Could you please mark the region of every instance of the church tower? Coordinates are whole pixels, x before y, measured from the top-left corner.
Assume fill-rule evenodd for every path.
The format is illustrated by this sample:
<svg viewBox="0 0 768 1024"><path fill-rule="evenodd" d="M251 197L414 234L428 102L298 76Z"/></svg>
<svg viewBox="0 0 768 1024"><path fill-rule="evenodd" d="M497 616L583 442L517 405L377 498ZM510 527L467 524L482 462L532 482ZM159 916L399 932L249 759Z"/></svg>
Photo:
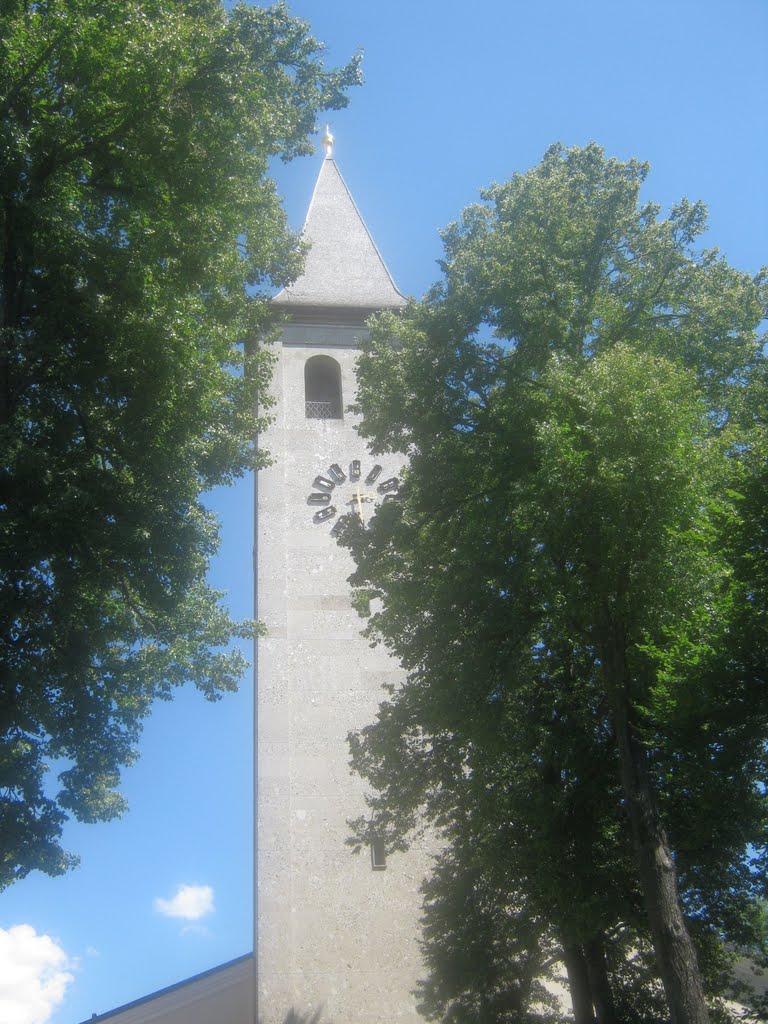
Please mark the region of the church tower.
<svg viewBox="0 0 768 1024"><path fill-rule="evenodd" d="M272 300L287 318L276 348L274 422L263 440L275 463L258 474L256 538L257 614L268 632L258 643L256 674L257 907L256 922L257 1016L260 1024L325 1021L329 1024L389 1024L417 1019L413 989L421 971L418 950L419 887L426 859L418 850L385 858L378 847L355 856L345 842L349 832L346 820L365 812L362 782L350 774L347 733L374 720L383 683L396 681L399 669L384 651L372 650L360 636L361 620L351 605L348 579L353 567L349 554L335 544L334 527L340 516L354 509L365 519L397 490L398 459L371 457L355 429L357 419L347 409L355 400L355 362L367 317L376 310L401 308L406 302L392 280L332 156L332 137L326 132L325 154L302 234L311 245L302 277Z"/></svg>

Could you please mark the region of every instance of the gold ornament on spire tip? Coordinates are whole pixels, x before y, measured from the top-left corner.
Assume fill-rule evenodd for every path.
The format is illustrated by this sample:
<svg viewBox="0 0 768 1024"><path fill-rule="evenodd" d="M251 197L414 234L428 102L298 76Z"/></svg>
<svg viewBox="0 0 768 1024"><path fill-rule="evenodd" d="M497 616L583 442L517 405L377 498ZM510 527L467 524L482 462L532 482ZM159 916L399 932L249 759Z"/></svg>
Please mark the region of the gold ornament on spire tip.
<svg viewBox="0 0 768 1024"><path fill-rule="evenodd" d="M325 150L326 158L332 157L334 141L334 137L330 130L330 125L326 123L325 133L322 139L322 144Z"/></svg>

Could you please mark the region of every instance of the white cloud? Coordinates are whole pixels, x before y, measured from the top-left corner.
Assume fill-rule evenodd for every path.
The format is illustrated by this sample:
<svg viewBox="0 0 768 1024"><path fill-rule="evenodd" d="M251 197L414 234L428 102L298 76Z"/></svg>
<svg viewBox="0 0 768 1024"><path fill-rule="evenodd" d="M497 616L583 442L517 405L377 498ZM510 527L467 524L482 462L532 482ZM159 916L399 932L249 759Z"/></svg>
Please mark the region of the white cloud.
<svg viewBox="0 0 768 1024"><path fill-rule="evenodd" d="M193 921L198 920L214 910L214 892L211 886L183 885L179 885L175 894L170 900L159 897L154 900L154 909L167 916Z"/></svg>
<svg viewBox="0 0 768 1024"><path fill-rule="evenodd" d="M7 930L0 928L0 1020L5 1024L46 1024L56 1006L63 1000L67 986L74 980L70 969L74 966L62 948L49 935L38 935L33 927L27 924L14 925Z"/></svg>

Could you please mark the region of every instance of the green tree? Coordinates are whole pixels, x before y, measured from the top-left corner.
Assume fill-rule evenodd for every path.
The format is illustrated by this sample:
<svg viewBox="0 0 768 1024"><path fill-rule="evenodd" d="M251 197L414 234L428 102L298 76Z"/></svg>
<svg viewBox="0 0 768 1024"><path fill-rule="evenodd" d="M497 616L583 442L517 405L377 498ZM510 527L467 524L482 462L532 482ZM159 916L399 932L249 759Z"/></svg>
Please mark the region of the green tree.
<svg viewBox="0 0 768 1024"><path fill-rule="evenodd" d="M190 680L211 700L235 686L245 666L240 654L225 650L232 637L252 635L252 625L233 623L204 579L217 542L217 524L200 502L200 492L232 480L265 459L256 449L255 397L265 404L271 356L254 341L267 331L269 316L264 285L284 283L299 271L299 255L268 172L268 159L306 153L318 110L346 105L345 91L358 80L357 60L337 72L323 71L322 48L284 6L226 8L216 0L8 0L0 13L0 518L2 540L0 626L0 887L36 868L56 875L73 862L57 842L67 814L89 822L120 814L119 769L135 757L135 743L152 701ZM58 781L44 777L50 763L58 769Z"/></svg>
<svg viewBox="0 0 768 1024"><path fill-rule="evenodd" d="M703 206L682 201L664 220L655 205L637 203L646 165L605 159L598 146L564 151L554 146L535 170L489 190L445 232L444 280L402 316L378 317L359 366L359 399L374 451L401 451L409 460L400 504L384 507L366 532L350 524L345 537L359 565L352 581L384 602L369 622L370 637L392 647L409 676L382 708L377 722L353 739L353 764L381 794L371 801L392 843L400 842L421 812L448 826L461 809L435 762L452 750L464 776L473 775L478 752L513 764L501 776L494 812L530 832L517 858L518 880L563 947L577 951L569 975L579 1020L612 1019L588 951L626 925L651 939L673 1023L709 1019L691 933L703 955L726 935L749 931L758 875L746 864L765 848L766 709L762 670L765 648L750 645L764 627L765 591L753 562L765 566L764 545L750 536L743 497L764 482L754 384L763 370L757 328L766 308L765 278L738 273L714 252L694 248L706 224ZM527 844L539 853L528 866L521 860ZM716 984L705 957L705 984Z"/></svg>

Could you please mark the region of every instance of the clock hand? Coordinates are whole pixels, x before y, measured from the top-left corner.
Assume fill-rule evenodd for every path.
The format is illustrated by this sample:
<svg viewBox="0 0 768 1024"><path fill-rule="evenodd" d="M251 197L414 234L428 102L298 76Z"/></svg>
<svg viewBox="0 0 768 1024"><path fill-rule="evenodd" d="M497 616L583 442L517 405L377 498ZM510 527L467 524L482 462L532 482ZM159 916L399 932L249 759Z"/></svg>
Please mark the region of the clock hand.
<svg viewBox="0 0 768 1024"><path fill-rule="evenodd" d="M365 522L362 505L367 502L373 502L375 499L375 495L361 491L359 483L355 489L353 497L349 500L348 504L352 505L356 505L356 510L361 522Z"/></svg>

